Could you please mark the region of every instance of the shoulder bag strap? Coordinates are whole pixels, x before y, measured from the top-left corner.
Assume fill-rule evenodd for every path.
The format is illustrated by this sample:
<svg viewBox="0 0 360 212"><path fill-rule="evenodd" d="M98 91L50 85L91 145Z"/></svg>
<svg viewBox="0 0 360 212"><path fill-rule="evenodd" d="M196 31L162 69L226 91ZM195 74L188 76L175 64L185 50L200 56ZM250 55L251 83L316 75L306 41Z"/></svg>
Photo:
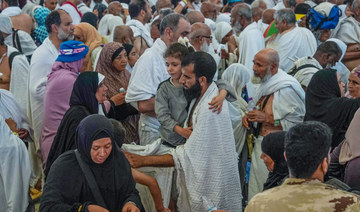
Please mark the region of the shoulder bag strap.
<svg viewBox="0 0 360 212"><path fill-rule="evenodd" d="M77 151L79 150L75 150L75 152L76 158L82 171L84 174L92 193L96 200L96 202L102 206L107 207L105 202L101 194L96 181L93 174L90 169L88 165L82 160L79 152Z"/></svg>

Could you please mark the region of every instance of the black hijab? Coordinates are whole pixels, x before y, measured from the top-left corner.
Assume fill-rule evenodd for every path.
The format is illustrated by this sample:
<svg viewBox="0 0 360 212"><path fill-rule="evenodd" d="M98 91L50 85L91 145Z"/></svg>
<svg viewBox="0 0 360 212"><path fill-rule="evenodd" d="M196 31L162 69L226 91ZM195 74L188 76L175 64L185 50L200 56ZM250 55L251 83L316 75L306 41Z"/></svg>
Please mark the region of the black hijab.
<svg viewBox="0 0 360 212"><path fill-rule="evenodd" d="M263 152L271 158L274 162L274 169L273 171L269 173L268 179L266 181L264 185L264 190L266 190L274 187L280 185L283 181L288 175L289 173L285 158L284 157L284 143L285 139L286 131L281 131L277 132L271 133L265 136L262 142L261 147Z"/></svg>
<svg viewBox="0 0 360 212"><path fill-rule="evenodd" d="M84 72L79 75L74 84L72 93L70 99L70 106L76 105L80 105L84 106L88 109L91 114L98 114L99 105L98 100L97 100L95 95L97 91L98 85L98 73L96 72Z"/></svg>
<svg viewBox="0 0 360 212"><path fill-rule="evenodd" d="M116 148L113 125L109 119L102 115L94 114L82 120L79 125L76 132L76 139L78 151L80 152L82 158L89 166L94 176L104 200L107 205L106 207L112 211L122 208L124 202L120 201L126 199L125 193L126 195L128 188L128 182L130 178L132 179L131 171L128 163L122 153ZM106 137L110 137L112 145L112 149L110 154L104 163L98 164L92 161L91 156L91 148L94 141Z"/></svg>
<svg viewBox="0 0 360 212"><path fill-rule="evenodd" d="M311 120L320 121L327 124L331 128L333 132L332 145L332 149L342 142L345 137L346 131L355 113L360 105L360 99L349 99L341 96L340 89L337 81L336 70L332 69L323 69L314 74L307 88L305 102L306 112L304 120L307 121Z"/></svg>

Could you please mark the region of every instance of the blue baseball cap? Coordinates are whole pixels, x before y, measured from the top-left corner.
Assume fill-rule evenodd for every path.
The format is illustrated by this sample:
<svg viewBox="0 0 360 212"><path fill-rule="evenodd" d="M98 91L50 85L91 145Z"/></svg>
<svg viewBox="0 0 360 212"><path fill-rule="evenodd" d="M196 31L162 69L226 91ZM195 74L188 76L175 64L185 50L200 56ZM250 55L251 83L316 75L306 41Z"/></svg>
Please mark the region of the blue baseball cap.
<svg viewBox="0 0 360 212"><path fill-rule="evenodd" d="M60 44L60 53L56 61L65 62L72 62L80 60L85 57L89 50L88 46L86 46L83 42L79 41L71 40L70 41L66 41Z"/></svg>

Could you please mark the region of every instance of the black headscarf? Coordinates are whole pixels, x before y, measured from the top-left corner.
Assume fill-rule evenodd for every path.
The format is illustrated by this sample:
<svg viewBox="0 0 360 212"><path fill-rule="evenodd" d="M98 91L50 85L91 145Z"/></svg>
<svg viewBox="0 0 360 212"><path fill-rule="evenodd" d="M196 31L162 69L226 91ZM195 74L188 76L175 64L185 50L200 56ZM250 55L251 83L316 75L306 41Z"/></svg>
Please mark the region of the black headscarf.
<svg viewBox="0 0 360 212"><path fill-rule="evenodd" d="M79 75L74 84L72 93L70 99L70 106L76 105L80 105L84 106L88 109L91 114L98 114L99 105L98 100L97 100L95 95L97 91L98 85L98 73L96 72L84 72Z"/></svg>
<svg viewBox="0 0 360 212"><path fill-rule="evenodd" d="M99 3L96 3L93 9L93 11L96 10L98 10L98 20L100 21L102 19L104 11L108 8L103 4Z"/></svg>
<svg viewBox="0 0 360 212"><path fill-rule="evenodd" d="M82 16L81 21L81 22L85 22L90 24L95 28L97 29L98 22L98 18L94 13L90 12L87 12Z"/></svg>
<svg viewBox="0 0 360 212"><path fill-rule="evenodd" d="M133 45L129 44L123 44L124 47L126 51L128 58L130 55L130 53L133 48Z"/></svg>
<svg viewBox="0 0 360 212"><path fill-rule="evenodd" d="M281 131L277 132L271 133L265 136L262 142L261 147L263 152L271 158L274 162L274 171L270 172L267 180L264 185L264 190L266 190L274 187L280 185L283 181L283 179L287 177L289 173L285 158L284 157L284 143L285 139L286 131Z"/></svg>
<svg viewBox="0 0 360 212"><path fill-rule="evenodd" d="M346 131L355 113L360 105L360 99L349 99L341 96L341 94L336 75L336 70L332 69L323 69L314 74L307 88L305 102L306 112L304 120L307 121L311 120L320 121L327 124L331 128L333 132L332 145L332 149L342 142L345 137Z"/></svg>

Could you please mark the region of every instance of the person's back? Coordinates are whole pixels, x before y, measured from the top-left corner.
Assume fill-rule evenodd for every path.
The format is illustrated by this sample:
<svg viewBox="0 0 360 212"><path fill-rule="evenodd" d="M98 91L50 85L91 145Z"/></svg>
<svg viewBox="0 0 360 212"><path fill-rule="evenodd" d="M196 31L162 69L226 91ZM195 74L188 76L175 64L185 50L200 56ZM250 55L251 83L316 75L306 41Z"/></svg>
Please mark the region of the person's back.
<svg viewBox="0 0 360 212"><path fill-rule="evenodd" d="M274 211L278 212L297 211L317 212L320 211L328 212L339 211L360 211L360 196L354 194L339 190L332 186L324 184L324 177L328 170L330 162L330 152L332 133L330 128L325 123L314 121L307 121L291 128L287 133L285 137L285 150L284 155L288 164L290 178L286 180L281 186L265 191L252 198L245 210L247 212L254 211L258 212L263 211Z"/></svg>

